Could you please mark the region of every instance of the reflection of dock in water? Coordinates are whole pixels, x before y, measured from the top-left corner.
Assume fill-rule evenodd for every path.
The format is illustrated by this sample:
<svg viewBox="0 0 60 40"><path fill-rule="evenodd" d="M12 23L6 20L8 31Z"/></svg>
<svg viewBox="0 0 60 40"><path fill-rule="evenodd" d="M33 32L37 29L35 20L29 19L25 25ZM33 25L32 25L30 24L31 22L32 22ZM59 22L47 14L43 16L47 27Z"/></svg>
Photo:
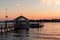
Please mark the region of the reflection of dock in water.
<svg viewBox="0 0 60 40"><path fill-rule="evenodd" d="M21 30L20 31L15 33L13 32L12 32L5 34L1 35L0 33L0 40L29 40L30 35L29 37L29 31Z"/></svg>

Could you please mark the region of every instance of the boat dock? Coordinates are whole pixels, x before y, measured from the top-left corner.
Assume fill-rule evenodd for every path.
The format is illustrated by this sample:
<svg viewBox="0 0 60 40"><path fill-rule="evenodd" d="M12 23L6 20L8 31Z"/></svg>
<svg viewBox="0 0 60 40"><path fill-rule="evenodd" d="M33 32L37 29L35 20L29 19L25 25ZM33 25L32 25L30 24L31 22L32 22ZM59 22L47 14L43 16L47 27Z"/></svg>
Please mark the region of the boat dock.
<svg viewBox="0 0 60 40"><path fill-rule="evenodd" d="M23 16L20 16L18 17L17 18L13 20L1 21L0 22L0 32L11 32L22 28L27 29L29 29L31 25L32 24L39 24L35 26L39 26L41 25L41 22L36 20L32 21L34 20L29 20ZM25 26L21 27L22 24L19 23L22 23L26 25L28 26ZM32 25L34 26L36 25ZM37 28L38 28L39 27L37 27Z"/></svg>

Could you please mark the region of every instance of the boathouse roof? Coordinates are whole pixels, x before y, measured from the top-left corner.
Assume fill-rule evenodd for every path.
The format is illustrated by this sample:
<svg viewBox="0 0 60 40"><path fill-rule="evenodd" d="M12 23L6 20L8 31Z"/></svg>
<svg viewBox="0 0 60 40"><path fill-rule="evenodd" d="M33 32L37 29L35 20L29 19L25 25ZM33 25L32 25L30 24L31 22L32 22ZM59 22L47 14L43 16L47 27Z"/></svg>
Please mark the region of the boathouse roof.
<svg viewBox="0 0 60 40"><path fill-rule="evenodd" d="M25 20L29 20L27 18L23 16L20 16L18 17L14 20L24 19Z"/></svg>

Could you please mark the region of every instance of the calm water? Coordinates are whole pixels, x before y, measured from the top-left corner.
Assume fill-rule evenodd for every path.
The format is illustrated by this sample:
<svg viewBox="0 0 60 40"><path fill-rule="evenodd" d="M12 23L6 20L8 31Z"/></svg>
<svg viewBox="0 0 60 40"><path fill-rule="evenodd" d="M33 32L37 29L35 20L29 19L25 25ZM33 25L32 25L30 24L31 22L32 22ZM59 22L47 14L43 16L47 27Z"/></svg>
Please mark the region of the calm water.
<svg viewBox="0 0 60 40"><path fill-rule="evenodd" d="M39 30L37 29L29 28L31 29L27 32L24 30L20 30L19 33L7 33L7 35L5 34L0 35L0 40L60 40L60 23L44 23L44 27L40 28Z"/></svg>

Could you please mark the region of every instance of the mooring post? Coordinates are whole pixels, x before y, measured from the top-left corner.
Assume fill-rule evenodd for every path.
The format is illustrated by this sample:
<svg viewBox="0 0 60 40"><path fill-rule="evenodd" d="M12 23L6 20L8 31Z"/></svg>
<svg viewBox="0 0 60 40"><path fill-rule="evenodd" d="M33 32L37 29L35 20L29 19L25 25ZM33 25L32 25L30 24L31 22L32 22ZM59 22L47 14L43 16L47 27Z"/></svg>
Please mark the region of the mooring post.
<svg viewBox="0 0 60 40"><path fill-rule="evenodd" d="M38 26L41 26L40 25L38 21ZM40 27L38 27L38 31L39 31L39 29Z"/></svg>
<svg viewBox="0 0 60 40"><path fill-rule="evenodd" d="M7 7L6 10L6 14L5 18L6 16L5 25L5 29L6 33L8 29L7 27L8 23L7 25L7 17L8 19L7 12Z"/></svg>
<svg viewBox="0 0 60 40"><path fill-rule="evenodd" d="M5 32L7 32L7 21L5 21Z"/></svg>
<svg viewBox="0 0 60 40"><path fill-rule="evenodd" d="M1 34L2 32L2 24L1 26Z"/></svg>

